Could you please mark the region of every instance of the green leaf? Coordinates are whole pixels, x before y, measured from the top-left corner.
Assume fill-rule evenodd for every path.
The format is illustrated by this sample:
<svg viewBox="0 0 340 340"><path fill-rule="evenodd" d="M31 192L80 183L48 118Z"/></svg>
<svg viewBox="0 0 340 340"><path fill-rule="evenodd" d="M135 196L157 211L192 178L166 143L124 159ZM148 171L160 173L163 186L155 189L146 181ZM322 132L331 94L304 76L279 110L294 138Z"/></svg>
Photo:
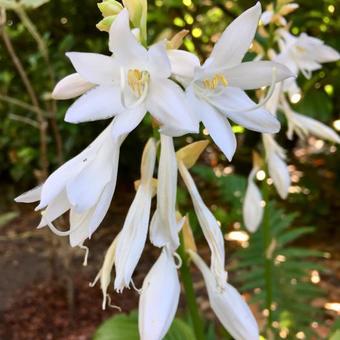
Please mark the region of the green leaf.
<svg viewBox="0 0 340 340"><path fill-rule="evenodd" d="M17 212L9 212L0 215L0 227L2 227L6 225L8 223L17 217L18 217L19 213Z"/></svg>
<svg viewBox="0 0 340 340"><path fill-rule="evenodd" d="M108 319L101 324L94 335L93 340L139 340L138 327L138 317L136 312L132 312L130 315L126 315L122 314L116 315ZM164 338L164 340L180 340L184 339L189 340L195 340L195 336L192 329L183 321L179 319L175 319L172 324L167 334Z"/></svg>
<svg viewBox="0 0 340 340"><path fill-rule="evenodd" d="M308 233L312 233L315 229L312 227L301 227L286 232L277 237L277 240L280 246L282 246L286 244L295 240L303 235Z"/></svg>

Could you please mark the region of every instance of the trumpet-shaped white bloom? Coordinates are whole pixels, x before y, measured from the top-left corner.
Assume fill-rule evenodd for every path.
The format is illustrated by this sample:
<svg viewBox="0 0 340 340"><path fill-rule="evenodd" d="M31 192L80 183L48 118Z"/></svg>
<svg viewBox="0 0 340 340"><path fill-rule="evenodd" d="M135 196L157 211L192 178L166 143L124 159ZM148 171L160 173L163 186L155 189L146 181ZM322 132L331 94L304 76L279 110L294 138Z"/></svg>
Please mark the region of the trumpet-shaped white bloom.
<svg viewBox="0 0 340 340"><path fill-rule="evenodd" d="M227 273L225 270L225 252L223 235L215 217L204 203L198 191L193 179L184 164L180 160L179 165L179 170L182 178L190 194L198 220L211 251L211 269L215 276L215 284L222 290L227 279Z"/></svg>
<svg viewBox="0 0 340 340"><path fill-rule="evenodd" d="M269 133L279 132L280 125L277 119L267 111L262 108L263 103L256 105L243 90L255 89L269 85L273 85L277 82L292 76L292 74L285 66L269 61L241 62L244 56L253 40L261 12L261 7L259 3L243 13L228 26L214 47L210 56L201 67L198 59L182 52L171 50L168 53L174 76L185 85L188 100L199 120L203 122L213 139L230 161L236 149L236 139L227 118L251 130Z"/></svg>
<svg viewBox="0 0 340 340"><path fill-rule="evenodd" d="M279 146L275 141L272 135L267 134L263 134L262 137L265 150L268 167L269 174L273 181L273 183L279 194L282 199L286 198L288 194L291 181L287 165L285 162L285 158L286 158L284 149Z"/></svg>
<svg viewBox="0 0 340 340"><path fill-rule="evenodd" d="M119 123L119 119L115 119L87 148L78 155L67 162L50 175L42 186L16 198L16 202L31 202L41 200L35 210L42 210L42 218L38 228L47 226L58 235L63 236L70 236L70 242L72 246L81 245L87 237L90 237L97 228L105 216L111 202L115 188L117 176L118 163L120 146L126 135L113 139L112 134L115 129L115 122ZM70 229L67 231L60 231L51 223L70 209Z"/></svg>
<svg viewBox="0 0 340 340"><path fill-rule="evenodd" d="M299 7L299 5L295 3L287 3L275 9L275 12L272 4L268 5L265 11L262 13L261 18L263 25L267 25L272 22L277 24L279 25L286 26L287 24L287 20L283 17L294 11Z"/></svg>
<svg viewBox="0 0 340 340"><path fill-rule="evenodd" d="M197 253L189 250L190 257L201 272L204 278L205 284L207 288L210 304L218 319L235 340L259 340L259 330L255 319L250 309L242 297L233 286L228 283L225 283L225 289L222 291L217 289L215 283L214 276L207 266Z"/></svg>
<svg viewBox="0 0 340 340"><path fill-rule="evenodd" d="M319 39L310 36L305 33L301 33L298 37L294 36L284 29L279 29L278 33L280 37L279 44L281 53L275 58L276 62L286 65L296 76L300 70L306 78L310 78L312 72L321 68L321 64L324 63L331 62L339 60L340 55L336 50L329 46L325 45L323 41Z"/></svg>
<svg viewBox="0 0 340 340"><path fill-rule="evenodd" d="M162 248L162 253L145 278L143 284L139 304L139 316L138 320L139 326L139 331L141 340L161 340L167 332L175 316L178 304L180 293L180 285L178 277L177 270L173 257L168 248Z"/></svg>
<svg viewBox="0 0 340 340"><path fill-rule="evenodd" d="M169 79L171 72L170 64L165 47L165 42L161 42L152 46L147 50L137 41L130 29L128 11L124 8L118 15L111 27L109 38L109 46L112 56L107 56L94 53L82 53L72 52L67 54L80 77L87 82L96 85L84 94L71 105L66 114L65 121L75 123L109 118L116 114L122 116L121 120L136 127L143 118L147 110L163 126L168 127L168 131L174 134L192 132L198 132L198 122L192 119L183 91L176 83ZM63 97L67 97L66 92L56 88L56 96L60 91ZM60 83L67 87L69 81L64 80ZM74 94L71 90L70 96Z"/></svg>
<svg viewBox="0 0 340 340"><path fill-rule="evenodd" d="M257 230L262 220L263 215L262 196L260 190L254 182L254 178L259 168L255 166L250 173L248 179L248 184L243 204L243 217L245 226L247 230L253 233Z"/></svg>
<svg viewBox="0 0 340 340"><path fill-rule="evenodd" d="M319 121L310 117L305 116L294 111L290 107L288 103L283 96L281 100L283 112L285 113L288 123L287 138L292 139L294 131L301 139L304 139L310 134L322 139L335 143L340 143L340 138L338 134L331 128L327 126Z"/></svg>
<svg viewBox="0 0 340 340"><path fill-rule="evenodd" d="M172 137L161 134L161 149L159 166L158 171L157 200L157 207L151 221L150 232L150 240L155 246L160 247L167 246L174 251L179 245L178 231L180 230L184 220L177 223L176 218L176 203L177 181L177 162Z"/></svg>
<svg viewBox="0 0 340 340"><path fill-rule="evenodd" d="M146 145L143 153L141 165L141 180L134 199L127 214L117 245L115 255L115 265L116 269L115 288L118 291L122 291L124 287L129 287L133 272L139 260L144 247L147 235L153 189L152 181L156 155L156 145L154 139L150 139Z"/></svg>

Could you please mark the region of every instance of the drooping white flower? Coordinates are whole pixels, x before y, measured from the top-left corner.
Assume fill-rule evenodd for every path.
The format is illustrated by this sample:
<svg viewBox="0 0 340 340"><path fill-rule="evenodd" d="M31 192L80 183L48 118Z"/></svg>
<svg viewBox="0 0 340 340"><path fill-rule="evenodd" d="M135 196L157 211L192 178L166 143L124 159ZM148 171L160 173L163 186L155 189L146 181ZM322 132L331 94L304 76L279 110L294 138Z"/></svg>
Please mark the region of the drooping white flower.
<svg viewBox="0 0 340 340"><path fill-rule="evenodd" d="M267 111L261 108L262 104L256 105L243 90L256 89L264 86L273 85L277 82L292 76L291 72L284 66L270 61L241 62L254 37L261 12L261 7L259 3L243 13L228 26L214 47L210 56L201 67L198 59L179 51L172 51L168 52L174 76L185 85L188 100L198 118L205 126L213 139L230 161L236 149L236 139L227 118L249 129L261 132L272 133L278 132L280 125L277 119Z"/></svg>
<svg viewBox="0 0 340 340"><path fill-rule="evenodd" d="M177 181L177 162L172 137L161 134L161 149L158 173L157 198L157 207L151 221L150 230L150 240L155 246L160 247L167 246L174 251L179 245L179 239L178 232L182 225L183 221L177 223L176 218L176 203Z"/></svg>
<svg viewBox="0 0 340 340"><path fill-rule="evenodd" d="M144 247L147 235L153 189L152 181L156 155L156 145L154 139L151 138L146 145L143 154L141 164L141 180L134 199L129 209L116 247L115 258L116 275L114 287L118 291L122 291L124 287L129 287L133 272L139 260Z"/></svg>
<svg viewBox="0 0 340 340"><path fill-rule="evenodd" d="M81 245L86 238L90 237L97 228L105 216L111 202L116 183L120 146L125 138L126 134L114 139L112 135L116 127L115 122L119 123L119 119L117 116L114 121L82 152L67 162L50 175L43 185L37 189L24 194L16 198L16 202L33 202L39 200L41 201L35 210L42 210L42 217L38 229L47 226L58 235L63 236L70 236L70 240L71 246ZM68 211L70 209L70 215L69 219L70 227L69 231L60 231L53 225L53 221ZM121 130L118 123L117 127Z"/></svg>
<svg viewBox="0 0 340 340"><path fill-rule="evenodd" d="M289 171L287 165L285 161L285 150L277 144L272 135L268 134L263 134L262 136L264 148L265 148L266 160L267 161L269 174L273 181L273 183L279 194L282 199L286 198L288 194L291 181Z"/></svg>
<svg viewBox="0 0 340 340"><path fill-rule="evenodd" d="M189 251L189 255L202 274L207 288L210 304L217 317L224 327L231 335L236 340L259 340L259 330L255 319L250 309L242 297L233 286L226 282L225 287L222 291L217 289L213 274L198 254L192 251Z"/></svg>
<svg viewBox="0 0 340 340"><path fill-rule="evenodd" d="M138 316L139 331L141 340L161 340L167 332L175 316L178 304L180 293L180 285L178 277L177 270L173 257L169 249L164 247L161 254L145 278L143 284L139 302L139 318Z"/></svg>
<svg viewBox="0 0 340 340"><path fill-rule="evenodd" d="M215 217L205 204L202 199L198 191L193 179L184 164L180 160L179 165L179 170L182 178L188 190L191 197L198 220L211 251L211 269L215 276L215 285L222 289L224 286L227 279L227 273L225 270L225 252L223 235L220 227Z"/></svg>
<svg viewBox="0 0 340 340"><path fill-rule="evenodd" d="M72 52L67 54L80 77L96 86L84 94L71 105L66 114L65 121L75 123L109 118L116 114L136 127L143 118L147 111L163 126L168 127L172 134L192 132L198 132L198 122L193 120L183 92L179 86L169 78L171 74L170 63L166 51L164 42L153 45L147 50L136 39L130 29L128 11L124 8L117 16L110 30L109 47L113 55L107 56L94 53L82 53ZM125 114L128 108L131 114Z"/></svg>
<svg viewBox="0 0 340 340"><path fill-rule="evenodd" d="M248 183L246 192L243 204L243 217L245 226L247 230L253 233L256 232L262 220L263 215L262 196L260 190L254 182L254 178L259 168L255 166L250 173L248 179Z"/></svg>
<svg viewBox="0 0 340 340"><path fill-rule="evenodd" d="M305 139L310 134L322 139L335 143L340 143L340 138L338 134L331 128L327 126L319 121L310 117L305 116L296 112L292 110L285 98L282 95L281 100L282 105L281 106L285 115L287 119L288 123L287 137L292 140L294 131L301 139Z"/></svg>
<svg viewBox="0 0 340 340"><path fill-rule="evenodd" d="M329 46L325 45L323 41L319 39L310 36L305 33L302 33L297 37L291 34L285 29L281 29L276 32L280 35L279 45L281 53L275 58L276 62L286 65L293 73L297 75L299 71L307 78L310 78L312 72L321 68L321 64L324 63L331 62L339 60L340 55L336 50Z"/></svg>

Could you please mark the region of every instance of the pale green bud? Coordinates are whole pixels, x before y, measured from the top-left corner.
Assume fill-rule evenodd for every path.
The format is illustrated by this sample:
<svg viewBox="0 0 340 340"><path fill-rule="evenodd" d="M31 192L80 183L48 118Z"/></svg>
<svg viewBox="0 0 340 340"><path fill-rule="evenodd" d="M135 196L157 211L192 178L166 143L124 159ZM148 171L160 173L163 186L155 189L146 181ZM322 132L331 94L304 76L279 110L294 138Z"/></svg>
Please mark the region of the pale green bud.
<svg viewBox="0 0 340 340"><path fill-rule="evenodd" d="M116 19L117 15L111 15L106 17L99 22L98 23L96 26L100 31L110 32L110 28L114 20Z"/></svg>
<svg viewBox="0 0 340 340"><path fill-rule="evenodd" d="M112 0L103 0L103 2L97 4L98 7L102 14L104 18L110 16L119 14L123 7L118 1Z"/></svg>

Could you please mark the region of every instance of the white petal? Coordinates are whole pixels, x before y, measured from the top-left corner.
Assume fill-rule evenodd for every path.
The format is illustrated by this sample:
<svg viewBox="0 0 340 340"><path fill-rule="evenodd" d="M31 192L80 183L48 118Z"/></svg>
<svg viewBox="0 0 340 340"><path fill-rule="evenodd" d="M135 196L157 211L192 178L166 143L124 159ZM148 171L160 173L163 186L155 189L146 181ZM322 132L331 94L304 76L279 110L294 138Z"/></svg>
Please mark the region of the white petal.
<svg viewBox="0 0 340 340"><path fill-rule="evenodd" d="M340 54L333 48L329 46L324 45L320 48L318 48L314 50L316 60L320 63L334 62L340 59Z"/></svg>
<svg viewBox="0 0 340 340"><path fill-rule="evenodd" d="M181 83L186 86L191 82L194 77L195 68L200 66L200 62L197 56L189 52L182 50L178 50L172 49L167 51L171 66L171 72L174 77Z"/></svg>
<svg viewBox="0 0 340 340"><path fill-rule="evenodd" d="M71 123L79 123L88 121L92 121L104 119L107 119L122 111L122 108L120 98L120 92L118 87L110 86L98 86L90 90L83 95L72 104L67 111L65 117L65 121Z"/></svg>
<svg viewBox="0 0 340 340"><path fill-rule="evenodd" d="M340 138L338 134L332 129L319 121L312 118L297 113L293 113L293 115L294 119L298 121L301 126L306 129L309 133L319 138L330 141L336 143L340 143Z"/></svg>
<svg viewBox="0 0 340 340"><path fill-rule="evenodd" d="M116 268L116 277L114 286L117 291L121 292L124 287L129 287L132 275L139 260L143 250L146 241L150 212L153 187L152 184L152 179L156 156L156 146L154 140L151 139L147 144L143 153L142 166L141 183L127 214L117 245L115 258Z"/></svg>
<svg viewBox="0 0 340 340"><path fill-rule="evenodd" d="M234 287L227 283L222 291L216 287L212 273L200 257L195 253L191 251L190 255L196 266L199 268L203 275L207 289L211 306L217 317L224 327L231 335L236 340L259 340L259 330L255 319L250 309L241 296Z"/></svg>
<svg viewBox="0 0 340 340"><path fill-rule="evenodd" d="M261 6L258 1L255 5L244 12L227 27L218 41L215 45L213 50L210 56L203 65L204 68L212 68L210 69L218 68L231 67L240 63L253 40L261 13Z"/></svg>
<svg viewBox="0 0 340 340"><path fill-rule="evenodd" d="M147 99L147 109L162 125L176 127L181 131L187 133L193 132L197 133L199 128L198 123L192 116L191 111L184 94L181 88L174 82L168 79L150 79L149 92Z"/></svg>
<svg viewBox="0 0 340 340"><path fill-rule="evenodd" d="M207 129L211 137L227 158L230 162L236 150L236 138L226 117L220 113L215 110L211 105L202 100L201 100L188 92L190 102L194 109L196 114L200 116L200 118L204 125Z"/></svg>
<svg viewBox="0 0 340 340"><path fill-rule="evenodd" d="M159 164L158 175L157 198L157 209L152 220L150 230L150 239L153 244L159 247L168 245L171 250L175 251L179 245L179 240L177 228L176 213L177 174L177 161L172 138L161 134L161 150Z"/></svg>
<svg viewBox="0 0 340 340"><path fill-rule="evenodd" d="M120 137L121 136L125 136L137 127L144 117L146 113L146 110L143 104L139 106L134 109L126 110L119 114L114 118L112 132L112 138L115 139Z"/></svg>
<svg viewBox="0 0 340 340"><path fill-rule="evenodd" d="M248 179L248 184L243 204L243 217L245 226L247 230L253 233L257 230L262 220L263 214L262 197L261 193L259 189L254 182L254 177L258 169L254 168L251 172Z"/></svg>
<svg viewBox="0 0 340 340"><path fill-rule="evenodd" d="M215 107L226 114L228 118L241 125L251 130L268 133L277 133L280 129L280 123L276 117L266 110L261 108L249 111L253 107L256 105L247 95L245 92L239 89L229 87L225 89L221 95L212 97L211 102ZM234 109L237 112L233 112ZM244 112L240 111L244 109Z"/></svg>
<svg viewBox="0 0 340 340"><path fill-rule="evenodd" d="M270 152L267 157L268 167L269 174L273 181L273 183L277 190L281 198L283 199L287 198L291 181L287 165L282 158L280 158L278 154L274 152Z"/></svg>
<svg viewBox="0 0 340 340"><path fill-rule="evenodd" d="M92 215L93 209L94 208L84 211L86 212L81 213L77 213L73 208L71 208L69 217L70 223L70 228L72 232L70 234L69 238L71 247L79 246L83 244L84 242L88 237L88 227L89 221Z"/></svg>
<svg viewBox="0 0 340 340"><path fill-rule="evenodd" d="M105 186L111 179L113 163L112 162L112 155L114 151L114 144L115 142L109 134L108 134L101 147L92 161L88 162L86 166L68 183L66 187L69 200L74 207L76 212L82 213L95 205Z"/></svg>
<svg viewBox="0 0 340 340"><path fill-rule="evenodd" d="M166 249L163 249L160 256L143 281L142 291L139 302L139 318L138 316L139 331L141 340L161 340L167 332L175 316L178 304L180 292L180 286L177 272L173 257Z"/></svg>
<svg viewBox="0 0 340 340"><path fill-rule="evenodd" d="M179 162L179 170L182 178L190 194L198 220L211 251L211 268L215 276L215 284L222 288L225 284L227 279L227 274L225 270L225 252L223 235L215 217L204 203L190 174L182 162Z"/></svg>
<svg viewBox="0 0 340 340"><path fill-rule="evenodd" d="M95 86L94 84L89 82L85 80L77 73L72 73L74 74L69 75L59 81L55 87L52 93L52 98L58 100L63 100L72 98L77 97L81 95Z"/></svg>
<svg viewBox="0 0 340 340"><path fill-rule="evenodd" d="M112 57L94 53L69 52L65 54L71 61L75 69L80 75L81 77L89 82L94 84L111 85L119 79L120 71L118 65Z"/></svg>
<svg viewBox="0 0 340 340"><path fill-rule="evenodd" d="M40 200L41 193L42 189L42 185L40 185L26 192L15 198L15 202L24 203L31 203Z"/></svg>
<svg viewBox="0 0 340 340"><path fill-rule="evenodd" d="M166 78L170 77L171 73L171 68L170 63L165 46L165 42L162 41L155 44L150 47L147 53L148 59L148 65L147 69L150 73L151 77Z"/></svg>
<svg viewBox="0 0 340 340"><path fill-rule="evenodd" d="M109 48L110 50L118 60L120 64L127 66L131 69L135 68L139 69L143 69L146 63L147 59L147 52L145 48L138 42L133 34L130 29L129 22L129 17L127 9L123 9L117 16L110 28L109 37Z"/></svg>
<svg viewBox="0 0 340 340"><path fill-rule="evenodd" d="M129 287L133 273L141 256L145 243L147 235L151 205L152 191L151 185L146 189L141 186L139 187L134 200L130 207L123 226L117 246L116 256L115 260L116 266L116 275L114 287L118 292L122 291L124 287Z"/></svg>
<svg viewBox="0 0 340 340"><path fill-rule="evenodd" d="M50 202L46 209L42 212L42 217L40 222L37 228L41 228L45 226L50 222L52 222L56 219L62 215L71 208L70 202L68 200L65 189L63 191L51 202Z"/></svg>
<svg viewBox="0 0 340 340"><path fill-rule="evenodd" d="M264 86L269 86L275 78L275 82L279 82L290 77L293 77L294 75L287 67L281 64L269 61L253 61L251 62L245 62L232 68L229 68L223 71L223 75L224 74L229 85L232 87L240 88L245 90L256 89L260 88Z"/></svg>
<svg viewBox="0 0 340 340"><path fill-rule="evenodd" d="M66 186L77 174L93 160L96 155L97 151L99 150L107 136L110 132L112 127L112 122L90 145L79 154L64 164L51 174L45 182L42 187L41 197L40 204L36 207L36 211L42 209L48 205Z"/></svg>

